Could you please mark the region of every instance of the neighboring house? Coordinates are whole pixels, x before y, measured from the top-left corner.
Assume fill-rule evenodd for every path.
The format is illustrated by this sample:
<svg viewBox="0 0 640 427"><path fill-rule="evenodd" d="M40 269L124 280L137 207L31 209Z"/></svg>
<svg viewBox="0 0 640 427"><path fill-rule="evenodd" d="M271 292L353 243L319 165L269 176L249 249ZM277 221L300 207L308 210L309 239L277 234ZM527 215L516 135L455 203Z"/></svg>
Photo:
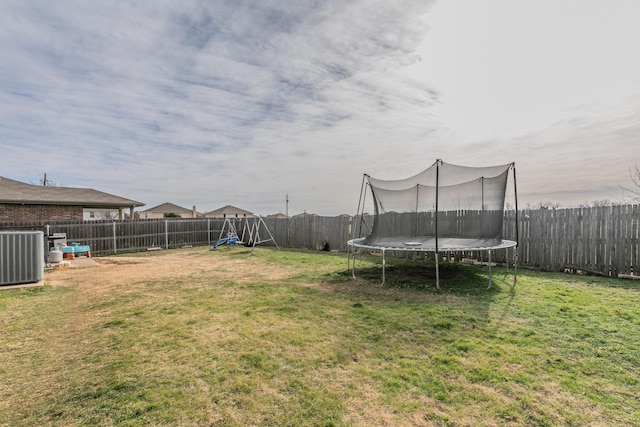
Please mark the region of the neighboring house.
<svg viewBox="0 0 640 427"><path fill-rule="evenodd" d="M168 202L162 204L152 208L139 212L139 219L157 219L166 217L195 218L203 216L196 211L195 204L192 209L187 209Z"/></svg>
<svg viewBox="0 0 640 427"><path fill-rule="evenodd" d="M221 219L226 218L250 218L255 217L253 213L230 205L228 205L221 208L206 213L204 217L211 218L217 218Z"/></svg>
<svg viewBox="0 0 640 427"><path fill-rule="evenodd" d="M292 216L291 218L301 218L310 217L319 216L316 214L304 212L303 213L297 214Z"/></svg>
<svg viewBox="0 0 640 427"><path fill-rule="evenodd" d="M290 218L285 214L281 213L277 213L275 214L271 214L266 216L266 218L273 219L286 219Z"/></svg>
<svg viewBox="0 0 640 427"><path fill-rule="evenodd" d="M124 218L124 209L128 209L131 218L136 207L144 206L144 203L87 188L76 188L56 186L44 186L28 184L3 177L0 177L0 222L46 221L120 219Z"/></svg>

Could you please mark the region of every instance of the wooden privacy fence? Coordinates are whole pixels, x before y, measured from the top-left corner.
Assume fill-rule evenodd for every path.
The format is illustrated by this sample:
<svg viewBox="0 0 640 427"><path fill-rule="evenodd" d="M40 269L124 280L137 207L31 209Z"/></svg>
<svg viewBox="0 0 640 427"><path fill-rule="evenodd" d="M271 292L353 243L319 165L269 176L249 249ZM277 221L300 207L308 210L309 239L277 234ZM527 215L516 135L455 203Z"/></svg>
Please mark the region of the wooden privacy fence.
<svg viewBox="0 0 640 427"><path fill-rule="evenodd" d="M265 222L279 246L295 248L302 248L347 251L347 241L351 238L350 233L351 217L347 215L335 217L326 217L314 215L303 215L287 219L273 218L265 218Z"/></svg>
<svg viewBox="0 0 640 427"><path fill-rule="evenodd" d="M92 254L96 255L138 251L159 248L168 249L189 246L206 245L217 240L222 230L223 220L209 219L163 219L159 220L121 221L87 221L80 223L53 223L46 225L48 233L66 233L68 245L74 242L90 246Z"/></svg>
<svg viewBox="0 0 640 427"><path fill-rule="evenodd" d="M565 269L582 270L615 276L622 275L640 275L640 243L639 239L640 205L624 205L603 207L548 210L523 210L518 212L518 225L515 211L508 211L504 213L503 234L505 239L516 240L516 224L519 238L518 257L519 264L549 271L561 271ZM186 246L209 245L219 238L224 226L224 219L160 219L158 220L69 222L0 224L0 230L38 229L50 233L66 233L68 241L91 246L92 253L97 255L146 250L150 248L176 248ZM351 239L352 221L360 221L349 216L327 217L312 215L304 215L288 219L264 218L264 222L279 247L347 251L347 241ZM513 260L513 250L499 250L492 253L492 259L501 262ZM451 254L457 257L482 258L484 254L476 252Z"/></svg>
<svg viewBox="0 0 640 427"><path fill-rule="evenodd" d="M620 205L615 206L549 210L527 210L519 212L518 218L520 226L519 262L525 265L534 266L546 271L560 271L567 268L595 272L613 276L624 275L640 275L640 256L639 237L640 205ZM505 224L513 233L515 226L515 212L508 212Z"/></svg>

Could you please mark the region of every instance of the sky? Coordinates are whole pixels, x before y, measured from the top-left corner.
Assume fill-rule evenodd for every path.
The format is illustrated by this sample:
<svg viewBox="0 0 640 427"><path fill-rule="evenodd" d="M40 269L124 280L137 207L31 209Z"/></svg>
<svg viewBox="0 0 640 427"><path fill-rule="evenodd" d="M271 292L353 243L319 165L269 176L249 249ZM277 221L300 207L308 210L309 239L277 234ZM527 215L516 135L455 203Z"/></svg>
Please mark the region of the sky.
<svg viewBox="0 0 640 427"><path fill-rule="evenodd" d="M0 176L37 184L44 177L60 186L87 187L146 203L142 210L167 202L204 213L230 204L264 216L273 213L336 215L356 212L364 172L380 179L402 178L418 173L439 159L459 165L486 166L515 162L519 206L535 206L545 202L567 208L603 199L620 204L628 201L622 188L633 188L628 169L640 163L640 57L638 51L640 4L637 0L487 0L407 1L357 0L244 1L94 0L0 0Z"/></svg>

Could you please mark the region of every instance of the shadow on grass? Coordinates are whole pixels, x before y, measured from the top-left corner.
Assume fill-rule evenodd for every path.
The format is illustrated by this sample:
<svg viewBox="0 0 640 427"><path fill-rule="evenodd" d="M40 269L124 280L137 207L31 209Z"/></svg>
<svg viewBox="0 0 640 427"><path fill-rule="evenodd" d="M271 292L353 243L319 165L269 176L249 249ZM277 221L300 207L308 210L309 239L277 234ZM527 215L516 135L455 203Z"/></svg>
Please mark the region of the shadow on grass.
<svg viewBox="0 0 640 427"><path fill-rule="evenodd" d="M401 261L395 260L385 268L385 282L382 286L382 264L369 265L360 267L356 266L355 275L357 280L371 286L388 288L414 290L429 293L442 293L466 295L473 294L492 295L506 291L513 292L514 288L511 285L513 281L513 273L500 268L492 268L492 285L488 290L489 282L489 271L487 266L468 265L457 263L439 263L439 279L440 289L436 289L436 267L434 261ZM346 270L337 275L326 277L327 281L337 283L352 279L352 270Z"/></svg>
<svg viewBox="0 0 640 427"><path fill-rule="evenodd" d="M244 246L238 246L236 247L225 247L220 251L226 251L229 255L236 256L245 256L252 255L253 253L251 249ZM218 250L218 248L215 249Z"/></svg>

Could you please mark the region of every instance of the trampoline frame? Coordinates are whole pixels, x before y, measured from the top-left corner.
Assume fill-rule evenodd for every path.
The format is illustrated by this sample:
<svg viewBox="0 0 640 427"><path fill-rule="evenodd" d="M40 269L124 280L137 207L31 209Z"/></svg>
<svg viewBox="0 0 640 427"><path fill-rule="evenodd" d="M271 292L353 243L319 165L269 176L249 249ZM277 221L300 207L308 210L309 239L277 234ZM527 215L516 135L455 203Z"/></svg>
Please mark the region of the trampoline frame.
<svg viewBox="0 0 640 427"><path fill-rule="evenodd" d="M348 259L348 267L352 272L352 277L356 279L355 270L355 248L377 251L381 251L382 255L382 285L385 285L386 251L418 252L433 252L435 255L436 289L440 289L439 282L439 253L475 251L486 251L488 254L488 279L489 283L487 289L490 289L492 282L492 273L491 269L492 265L491 254L493 250L507 249L515 247L514 276L514 284L517 280L517 241L502 239L500 244L489 246L477 246L439 247L438 249L430 246L426 247L420 246L387 246L371 245L363 243L367 238L350 239L347 243L351 250ZM507 260L507 270L509 264Z"/></svg>

